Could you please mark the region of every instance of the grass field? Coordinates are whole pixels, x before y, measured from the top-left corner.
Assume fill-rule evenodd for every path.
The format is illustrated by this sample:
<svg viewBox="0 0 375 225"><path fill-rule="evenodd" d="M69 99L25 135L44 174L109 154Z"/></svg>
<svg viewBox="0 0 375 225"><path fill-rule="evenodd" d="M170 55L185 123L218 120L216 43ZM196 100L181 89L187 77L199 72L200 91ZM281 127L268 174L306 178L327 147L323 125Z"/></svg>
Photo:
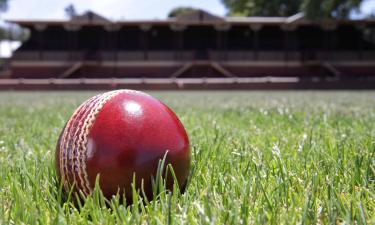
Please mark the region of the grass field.
<svg viewBox="0 0 375 225"><path fill-rule="evenodd" d="M179 115L189 134L192 147L192 162L191 179L184 195L162 193L159 200L147 204L139 201L130 206L121 205L116 198L107 205L97 192L81 206L76 206L70 201L64 201L55 177L54 150L57 138L65 122L80 103L95 92L67 92L23 93L1 92L0 100L0 224L113 224L117 223L134 224L291 224L336 224L340 223L375 224L375 92L149 92L170 106Z"/></svg>

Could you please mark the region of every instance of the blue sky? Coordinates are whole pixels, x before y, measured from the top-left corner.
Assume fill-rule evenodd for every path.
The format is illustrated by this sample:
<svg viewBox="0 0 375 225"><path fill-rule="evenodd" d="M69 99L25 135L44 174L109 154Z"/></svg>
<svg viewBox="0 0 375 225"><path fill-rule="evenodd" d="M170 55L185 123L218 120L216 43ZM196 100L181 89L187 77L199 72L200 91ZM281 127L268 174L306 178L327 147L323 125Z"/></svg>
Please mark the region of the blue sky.
<svg viewBox="0 0 375 225"><path fill-rule="evenodd" d="M10 6L8 11L0 16L3 19L65 19L64 7L73 2L78 12L82 12L89 9L99 13L104 16L114 20L125 19L161 19L165 18L169 11L175 7L180 6L190 6L204 9L218 15L225 15L226 11L220 0L143 0L145 1L137 0L64 0L10 0ZM361 14L354 16L357 18L365 14L374 13L375 15L375 0L365 0L361 7Z"/></svg>
<svg viewBox="0 0 375 225"><path fill-rule="evenodd" d="M203 8L217 14L224 15L226 10L219 0L139 0L61 0L10 0L10 7L8 12L3 15L3 18L54 18L61 19L65 17L64 9L67 5L73 2L78 12L82 12L89 9L94 11L104 16L115 20L122 19L144 19L142 18L153 19L158 18L160 19L165 18L169 11L176 6L189 6Z"/></svg>

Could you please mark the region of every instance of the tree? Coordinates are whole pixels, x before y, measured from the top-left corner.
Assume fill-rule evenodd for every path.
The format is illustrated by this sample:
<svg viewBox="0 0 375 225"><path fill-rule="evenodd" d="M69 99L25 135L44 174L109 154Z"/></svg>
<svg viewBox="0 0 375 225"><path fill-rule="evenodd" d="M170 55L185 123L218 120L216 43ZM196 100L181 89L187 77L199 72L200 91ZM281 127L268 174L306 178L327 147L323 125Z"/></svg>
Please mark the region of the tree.
<svg viewBox="0 0 375 225"><path fill-rule="evenodd" d="M5 12L8 8L8 0L0 0L0 10L1 12Z"/></svg>
<svg viewBox="0 0 375 225"><path fill-rule="evenodd" d="M360 5L363 0L221 0L229 10L229 15L242 16L290 16L302 11L306 13L307 17L314 20L318 20L330 18L348 18L353 10L358 10Z"/></svg>
<svg viewBox="0 0 375 225"><path fill-rule="evenodd" d="M335 18L341 19L348 18L353 10L358 10L362 0L308 0L304 0L301 6L301 8L306 14L308 18L316 19Z"/></svg>
<svg viewBox="0 0 375 225"><path fill-rule="evenodd" d="M4 12L7 11L8 7L8 0L0 0L0 12ZM2 40L8 37L8 34L6 28L4 26L0 26L0 40Z"/></svg>
<svg viewBox="0 0 375 225"><path fill-rule="evenodd" d="M301 0L222 0L224 4L229 10L229 15L234 16L289 16L295 14L299 11L300 4Z"/></svg>
<svg viewBox="0 0 375 225"><path fill-rule="evenodd" d="M197 9L190 7L179 7L172 9L170 13L168 15L169 18L176 17L182 14L188 13L191 12L198 10Z"/></svg>
<svg viewBox="0 0 375 225"><path fill-rule="evenodd" d="M66 15L69 18L73 18L71 17L77 16L77 12L74 5L72 4L68 4L70 5L66 6L64 10Z"/></svg>

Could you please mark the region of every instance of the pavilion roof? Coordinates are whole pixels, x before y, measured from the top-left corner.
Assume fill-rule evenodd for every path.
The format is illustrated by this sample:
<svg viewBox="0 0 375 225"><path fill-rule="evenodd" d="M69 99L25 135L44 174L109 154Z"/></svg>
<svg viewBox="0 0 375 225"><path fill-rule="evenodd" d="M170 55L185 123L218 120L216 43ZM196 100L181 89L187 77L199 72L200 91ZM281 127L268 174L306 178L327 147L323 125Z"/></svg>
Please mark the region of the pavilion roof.
<svg viewBox="0 0 375 225"><path fill-rule="evenodd" d="M189 25L209 25L222 24L245 25L257 24L266 25L273 25L294 24L298 25L305 24L313 24L313 22L306 19L304 13L299 13L289 17L221 17L202 10L195 10L178 16L174 18L169 18L161 20L160 19L150 20L126 20L112 21L92 11L87 11L81 15L75 16L68 20L30 20L24 19L16 20L18 19L7 20L7 22L14 23L23 26L31 26L40 24L47 25L61 25L63 26L68 24L81 25L104 25L102 26L111 25L143 25L141 24L158 25L180 24ZM345 24L375 24L375 19L365 19L361 20L338 20L334 23Z"/></svg>

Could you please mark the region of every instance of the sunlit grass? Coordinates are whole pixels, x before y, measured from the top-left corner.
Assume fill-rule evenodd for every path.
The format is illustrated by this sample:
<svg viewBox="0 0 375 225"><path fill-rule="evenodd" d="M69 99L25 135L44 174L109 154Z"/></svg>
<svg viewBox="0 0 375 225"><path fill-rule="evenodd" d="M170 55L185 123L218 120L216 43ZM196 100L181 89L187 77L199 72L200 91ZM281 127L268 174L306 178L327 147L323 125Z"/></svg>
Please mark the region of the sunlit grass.
<svg viewBox="0 0 375 225"><path fill-rule="evenodd" d="M64 124L77 106L94 92L67 92L21 93L1 92L0 100L0 224L113 224L117 223L134 224L148 223L153 224L251 224L278 223L291 224L302 223L313 224L344 223L375 224L375 92L183 92L150 92L170 106L180 117L188 132L192 146L193 158L190 181L184 194L161 192L158 201L140 201L135 192L133 205L123 205L119 195L106 202L98 190L84 202L74 203L61 194L61 187L56 179L54 163L54 150L57 138Z"/></svg>

